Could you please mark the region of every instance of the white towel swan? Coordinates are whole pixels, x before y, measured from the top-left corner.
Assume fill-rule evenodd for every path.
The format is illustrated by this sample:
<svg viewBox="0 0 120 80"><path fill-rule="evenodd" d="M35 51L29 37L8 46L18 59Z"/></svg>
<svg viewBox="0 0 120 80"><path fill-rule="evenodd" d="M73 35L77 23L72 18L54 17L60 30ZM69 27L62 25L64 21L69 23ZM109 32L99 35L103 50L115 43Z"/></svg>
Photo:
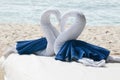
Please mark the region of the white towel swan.
<svg viewBox="0 0 120 80"><path fill-rule="evenodd" d="M44 32L45 37L46 37L48 42L47 47L45 50L36 52L36 54L46 56L50 56L54 55L54 50L53 45L55 41L55 40L59 34L59 33L55 27L51 24L50 19L50 15L53 14L54 14L59 22L60 22L60 20L61 16L59 11L57 10L48 10L44 12L41 17L41 22L40 20L41 24L41 27Z"/></svg>
<svg viewBox="0 0 120 80"><path fill-rule="evenodd" d="M62 16L61 21L60 25L61 23L62 32L57 38L54 45L54 49L56 56L64 44L66 42L70 40L72 40L77 39L79 35L80 35L84 28L86 24L86 19L83 13L82 13L78 11L70 11L66 13ZM105 60L98 61L94 61L90 59L86 58L83 58L78 61L84 64L84 65L97 67L100 66L104 66L105 64ZM66 22L69 17L75 17L75 22L73 24L69 29L65 30L64 27L66 23Z"/></svg>
<svg viewBox="0 0 120 80"><path fill-rule="evenodd" d="M86 24L86 20L84 15L83 14L83 13L76 11L71 11L66 13L62 16L61 21L60 25L61 23L62 32L57 38L55 42L54 47L55 54L57 54L61 47L66 41L78 38L79 34L80 35L84 28ZM69 17L75 17L76 18L74 23L69 29L65 30L64 29L65 24L68 18Z"/></svg>
<svg viewBox="0 0 120 80"><path fill-rule="evenodd" d="M86 19L83 13L82 13L78 11L70 11L66 13L62 16L61 21L60 25L61 23L62 32L57 38L55 42L54 47L55 54L57 54L59 50L60 50L62 46L65 42L70 40L77 39L79 35L80 35L84 28L86 24ZM99 61L94 61L90 59L86 58L83 58L78 61L84 64L84 65L97 67L98 66L104 66L105 64L105 60ZM75 17L75 20L73 24L69 29L65 30L64 27L66 23L66 22L69 17Z"/></svg>
<svg viewBox="0 0 120 80"><path fill-rule="evenodd" d="M55 41L55 40L59 34L59 31L51 24L50 19L51 14L55 15L56 19L57 17L58 22L60 22L61 15L59 11L56 9L52 9L44 11L41 17L40 24L41 22L41 27L40 25L41 28L44 32L44 36L46 37L48 45L47 43L47 45L46 49L45 49L41 51L36 52L35 54L42 56L50 56L54 55L54 52L53 45ZM9 48L7 48L9 49L5 51L3 55L0 59L0 65L2 65L9 55L14 53L17 54L18 53L16 49L16 43L13 47Z"/></svg>
<svg viewBox="0 0 120 80"><path fill-rule="evenodd" d="M62 32L61 33L57 38L55 42L54 47L55 54L59 54L58 53L64 44L66 42L70 40L72 40L77 39L79 35L80 35L84 28L86 23L86 20L84 14L78 11L70 11L66 13L62 16L61 21L60 25L61 23L61 28ZM99 61L95 61L91 59L87 58L82 58L81 60L80 58L78 62L80 62L84 64L84 65L97 67L101 66L105 66L105 60L103 59ZM65 30L64 27L66 23L66 22L69 17L75 17L75 21L71 27L69 29ZM119 57L117 58L111 57L113 56L108 56L107 61L108 62L120 62L120 58ZM108 53L107 51L105 54Z"/></svg>

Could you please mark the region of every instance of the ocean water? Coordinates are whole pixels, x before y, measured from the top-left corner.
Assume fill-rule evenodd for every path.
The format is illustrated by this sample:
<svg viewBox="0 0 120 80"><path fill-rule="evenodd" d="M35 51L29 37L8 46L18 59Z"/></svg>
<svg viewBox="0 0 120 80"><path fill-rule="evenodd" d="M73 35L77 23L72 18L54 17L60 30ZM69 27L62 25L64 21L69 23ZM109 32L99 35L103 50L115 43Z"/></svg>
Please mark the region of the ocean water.
<svg viewBox="0 0 120 80"><path fill-rule="evenodd" d="M97 26L106 25L111 26L111 25L115 26L119 26L120 24L120 0L0 0L0 23L26 23L39 24L40 16L43 11L50 8L58 8L63 14L66 10L67 11L75 9L82 11L85 15L87 20L87 25L92 26Z"/></svg>

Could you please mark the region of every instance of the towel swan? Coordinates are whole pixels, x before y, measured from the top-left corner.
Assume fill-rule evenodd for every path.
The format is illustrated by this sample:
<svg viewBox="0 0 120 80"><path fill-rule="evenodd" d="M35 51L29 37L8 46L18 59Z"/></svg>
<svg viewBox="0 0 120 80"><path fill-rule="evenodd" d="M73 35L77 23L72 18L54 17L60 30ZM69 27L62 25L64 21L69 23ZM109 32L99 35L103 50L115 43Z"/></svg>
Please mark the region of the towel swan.
<svg viewBox="0 0 120 80"><path fill-rule="evenodd" d="M84 28L86 24L86 20L84 15L83 14L83 13L76 11L71 11L69 12L68 12L64 15L63 15L61 19L61 23L59 24L61 24L62 32L57 38L54 45L54 49L56 56L57 54L56 59L58 60L62 60L63 61L67 59L69 59L68 61L72 61L68 58L70 57L67 57L72 55L66 55L67 52L63 52L66 51L61 49L62 45L64 45L67 41L77 39L79 35L80 35ZM95 62L93 60L86 58L82 58L78 61L80 62L84 64L84 65L93 66L103 66L105 62L104 60L99 61ZM64 29L65 24L68 18L69 17L75 17L75 21L71 27L69 29L65 30ZM65 55L67 56L62 56L61 58L61 55Z"/></svg>
<svg viewBox="0 0 120 80"><path fill-rule="evenodd" d="M80 35L83 30L85 26L86 22L85 16L81 13L80 13L77 11L71 11L66 13L65 12L65 16L64 14L61 19L61 23L59 24L61 24L62 32L57 38L55 42L54 47L55 54L57 54L61 47L66 41L75 39ZM68 17L75 17L75 21L71 27L67 30L64 30L65 22L66 22Z"/></svg>
<svg viewBox="0 0 120 80"><path fill-rule="evenodd" d="M111 56L109 56L109 50L105 49L104 48L93 45L80 40L81 41L77 40L76 40L83 30L85 26L86 22L86 20L84 14L80 12L76 11L72 11L68 12L64 15L63 15L61 19L61 24L60 22L62 30L62 31L60 35L59 35L55 41L54 47L55 55L56 53L56 58L55 58L56 60L67 61L74 61L74 60L78 62L83 63L84 65L97 67L102 66L104 66L106 61L109 62L120 62L120 58L115 58ZM66 22L69 17L75 17L75 21L71 27L69 29L65 30L64 27L66 23Z"/></svg>
<svg viewBox="0 0 120 80"><path fill-rule="evenodd" d="M44 35L46 38L41 38L36 40L28 41L18 41L17 44L17 48L16 48L19 54L36 54L42 56L53 56L54 54L53 43L54 45L55 40L59 34L59 31L51 24L50 19L51 14L55 15L59 23L60 21L61 15L59 11L56 9L49 9L51 10L47 10L44 12L43 13L41 16L41 18L40 22L41 26L40 26L43 31Z"/></svg>
<svg viewBox="0 0 120 80"><path fill-rule="evenodd" d="M55 15L58 21L59 22L60 22L60 18L61 16L60 12L56 9L52 9L44 11L41 17L40 24L41 22L41 26L40 26L43 30L45 34L44 34L46 38L42 38L34 40L22 41L18 41L17 44L16 44L12 47L5 51L3 55L0 59L0 63L2 66L2 63L6 60L9 55L13 53L17 53L21 55L22 54L34 54L32 53L42 56L52 56L54 55L54 51L53 46L55 40L59 34L59 31L51 24L50 20L50 16L51 14ZM31 48L34 48L31 46L35 45L37 45L33 47L37 48L38 46L38 49L34 50L31 52L30 51Z"/></svg>
<svg viewBox="0 0 120 80"><path fill-rule="evenodd" d="M50 56L54 55L54 50L53 45L55 41L55 40L59 34L58 30L51 24L50 19L50 15L53 14L54 14L59 22L60 22L60 18L61 16L59 11L57 10L48 10L44 12L41 17L41 22L40 20L41 24L41 27L44 32L44 34L47 40L48 41L47 46L45 50L36 52L36 54L46 56Z"/></svg>

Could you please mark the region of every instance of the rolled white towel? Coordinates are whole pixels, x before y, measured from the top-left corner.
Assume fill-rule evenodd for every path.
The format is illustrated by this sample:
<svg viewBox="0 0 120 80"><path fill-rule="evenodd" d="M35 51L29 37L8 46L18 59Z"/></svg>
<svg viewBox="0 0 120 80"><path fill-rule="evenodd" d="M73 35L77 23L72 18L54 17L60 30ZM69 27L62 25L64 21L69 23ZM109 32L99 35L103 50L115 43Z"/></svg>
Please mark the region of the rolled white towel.
<svg viewBox="0 0 120 80"><path fill-rule="evenodd" d="M95 61L91 59L85 58L83 58L77 61L79 62L86 66L99 67L104 67L105 65L105 60Z"/></svg>

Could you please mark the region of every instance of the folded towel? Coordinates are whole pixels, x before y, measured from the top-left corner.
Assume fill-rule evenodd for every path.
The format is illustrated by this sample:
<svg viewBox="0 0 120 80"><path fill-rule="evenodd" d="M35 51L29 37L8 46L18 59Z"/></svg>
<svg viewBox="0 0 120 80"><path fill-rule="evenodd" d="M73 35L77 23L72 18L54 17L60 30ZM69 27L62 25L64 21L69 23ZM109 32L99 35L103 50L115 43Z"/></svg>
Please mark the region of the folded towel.
<svg viewBox="0 0 120 80"><path fill-rule="evenodd" d="M80 59L85 58L89 58L94 60L95 61L99 61L103 59L106 60L109 55L110 51L104 48L97 46L91 44L80 40L72 40L65 42L65 43L61 48L55 58L56 60L67 61L78 61Z"/></svg>
<svg viewBox="0 0 120 80"><path fill-rule="evenodd" d="M47 41L46 38L43 37L43 38L33 40L19 41L17 42L16 49L18 52L18 54L22 55L23 54L33 54L38 51L43 50L45 49L47 45Z"/></svg>

